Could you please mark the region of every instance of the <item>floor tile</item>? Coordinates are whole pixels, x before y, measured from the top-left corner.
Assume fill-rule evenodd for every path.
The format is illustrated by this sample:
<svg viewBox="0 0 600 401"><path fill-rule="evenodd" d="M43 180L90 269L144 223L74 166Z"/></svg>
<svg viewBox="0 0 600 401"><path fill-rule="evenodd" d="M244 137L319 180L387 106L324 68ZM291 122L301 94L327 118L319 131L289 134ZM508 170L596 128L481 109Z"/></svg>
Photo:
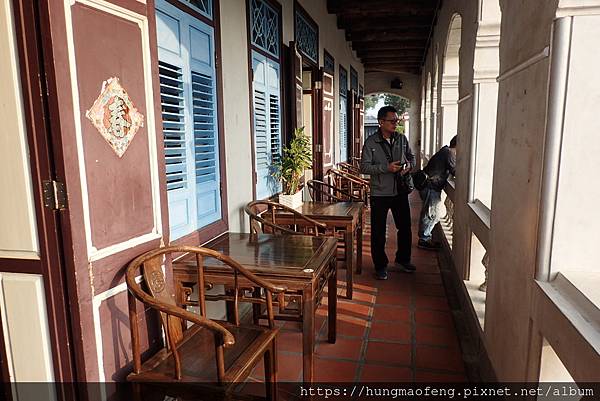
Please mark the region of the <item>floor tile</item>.
<svg viewBox="0 0 600 401"><path fill-rule="evenodd" d="M462 360L462 356L459 350L454 348L448 349L417 345L416 354L416 366L419 368L440 369L455 372L464 372L464 364Z"/></svg>
<svg viewBox="0 0 600 401"><path fill-rule="evenodd" d="M412 381L412 369L405 367L400 367L384 365L369 364L365 364L362 368L360 379L360 382L385 382L389 383L398 382L408 382Z"/></svg>
<svg viewBox="0 0 600 401"><path fill-rule="evenodd" d="M315 360L315 375L314 382L354 382L358 364L354 362L339 361L316 357Z"/></svg>
<svg viewBox="0 0 600 401"><path fill-rule="evenodd" d="M374 341L368 341L365 361L382 362L393 364L409 365L411 362L411 346L407 344L398 344Z"/></svg>
<svg viewBox="0 0 600 401"><path fill-rule="evenodd" d="M411 297L409 293L405 292L387 291L382 291L376 296L375 303L378 305L382 305L403 306L407 307L410 305L410 301Z"/></svg>
<svg viewBox="0 0 600 401"><path fill-rule="evenodd" d="M417 325L423 324L427 324L437 326L452 328L454 327L452 316L450 312L439 311L433 310L419 310L417 309L415 313L415 319Z"/></svg>
<svg viewBox="0 0 600 401"><path fill-rule="evenodd" d="M420 345L441 345L449 347L458 347L458 341L454 329L447 327L437 327L422 325L417 325L416 330L416 342Z"/></svg>
<svg viewBox="0 0 600 401"><path fill-rule="evenodd" d="M316 355L318 356L332 358L348 359L358 361L361 355L362 345L363 344L362 339L337 338L335 343L333 344L326 342L320 342L316 349Z"/></svg>
<svg viewBox="0 0 600 401"><path fill-rule="evenodd" d="M415 381L418 382L466 382L467 380L464 374L452 374L436 373L417 370L415 374Z"/></svg>
<svg viewBox="0 0 600 401"><path fill-rule="evenodd" d="M369 335L369 340L384 340L388 341L411 342L411 324L404 322L395 322L373 321L371 324Z"/></svg>
<svg viewBox="0 0 600 401"><path fill-rule="evenodd" d="M415 295L415 301L416 309L431 309L445 311L449 311L449 307L446 297L438 297L419 295Z"/></svg>
<svg viewBox="0 0 600 401"><path fill-rule="evenodd" d="M281 330L276 340L277 348L278 351L294 352L301 353L302 351L302 331Z"/></svg>
<svg viewBox="0 0 600 401"><path fill-rule="evenodd" d="M302 354L289 354L282 352L278 352L277 356L278 364L278 380L283 382L288 381L294 382L295 381L301 380L302 366ZM256 379L264 380L264 365L262 362L257 364L251 376Z"/></svg>
<svg viewBox="0 0 600 401"><path fill-rule="evenodd" d="M408 308L395 306L375 305L373 313L373 320L397 321L401 321L408 322L410 318L410 311Z"/></svg>

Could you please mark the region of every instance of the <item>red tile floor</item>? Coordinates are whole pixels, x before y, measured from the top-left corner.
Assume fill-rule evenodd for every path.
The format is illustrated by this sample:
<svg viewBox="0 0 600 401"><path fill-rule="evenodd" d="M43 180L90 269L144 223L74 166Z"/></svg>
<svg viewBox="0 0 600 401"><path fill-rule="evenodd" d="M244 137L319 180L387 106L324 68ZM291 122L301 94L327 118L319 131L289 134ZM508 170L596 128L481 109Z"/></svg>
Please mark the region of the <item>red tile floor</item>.
<svg viewBox="0 0 600 401"><path fill-rule="evenodd" d="M339 272L337 340L335 344L327 343L326 305L321 305L318 310L317 326L318 335L315 366L315 382L466 382L462 356L452 317L443 286L435 252L423 250L416 247L418 217L421 204L417 193L412 193L411 198L413 241L412 260L418 270L412 274L400 272L391 267L387 281L376 280L373 275L373 267L370 255L370 228L368 210L365 219L363 258L363 273L355 276L354 298L350 301L342 297L345 292L344 269ZM278 381L302 381L301 333L297 322L283 323L278 342ZM389 259L394 260L396 232L390 212L388 223L388 237L386 245ZM252 375L250 381L261 381L263 369L259 365Z"/></svg>

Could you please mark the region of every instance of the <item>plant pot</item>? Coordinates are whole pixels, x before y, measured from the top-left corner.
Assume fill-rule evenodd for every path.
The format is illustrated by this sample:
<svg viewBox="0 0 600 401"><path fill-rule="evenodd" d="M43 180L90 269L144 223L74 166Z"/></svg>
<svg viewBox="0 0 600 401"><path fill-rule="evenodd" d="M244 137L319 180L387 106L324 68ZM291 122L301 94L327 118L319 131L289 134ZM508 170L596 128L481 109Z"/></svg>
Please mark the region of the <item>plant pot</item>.
<svg viewBox="0 0 600 401"><path fill-rule="evenodd" d="M302 195L302 190L301 190L296 193L292 195L286 195L280 194L279 197L279 203L288 207L295 209L301 206L303 202Z"/></svg>

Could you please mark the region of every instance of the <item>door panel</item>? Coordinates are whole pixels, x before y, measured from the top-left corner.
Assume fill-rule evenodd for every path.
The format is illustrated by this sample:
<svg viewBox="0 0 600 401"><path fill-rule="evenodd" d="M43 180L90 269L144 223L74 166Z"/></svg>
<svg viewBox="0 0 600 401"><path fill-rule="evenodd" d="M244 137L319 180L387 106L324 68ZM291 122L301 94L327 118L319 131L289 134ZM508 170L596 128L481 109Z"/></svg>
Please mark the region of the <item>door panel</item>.
<svg viewBox="0 0 600 401"><path fill-rule="evenodd" d="M322 122L323 144L323 171L326 172L329 168L333 167L334 153L334 115L333 111L334 99L334 80L333 75L323 71L322 74Z"/></svg>
<svg viewBox="0 0 600 401"><path fill-rule="evenodd" d="M16 38L10 4L10 0L0 0L0 60L4 60L0 65L0 93L2 93L2 102L0 106L0 120L2 124L0 131L0 186L6 189L10 188L10 196L0 196L0 220L3 226L12 228L0 230L0 258L16 258L39 259L39 249L34 200L31 178L31 170L28 158L29 152L27 141L21 89Z"/></svg>

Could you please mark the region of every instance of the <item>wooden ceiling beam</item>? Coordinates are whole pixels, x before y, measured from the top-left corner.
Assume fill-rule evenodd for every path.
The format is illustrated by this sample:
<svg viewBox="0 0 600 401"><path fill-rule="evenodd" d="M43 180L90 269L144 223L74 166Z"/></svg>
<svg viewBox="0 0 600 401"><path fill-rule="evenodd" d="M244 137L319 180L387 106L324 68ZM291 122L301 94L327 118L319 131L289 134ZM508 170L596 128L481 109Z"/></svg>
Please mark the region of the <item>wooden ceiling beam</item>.
<svg viewBox="0 0 600 401"><path fill-rule="evenodd" d="M339 16L337 18L337 25L339 29L345 29L354 32L358 31L381 30L390 30L414 28L429 28L432 23L432 16L426 17L416 17L408 16L390 17L389 15L384 17L373 17L369 15L365 16L360 16L356 18L346 18Z"/></svg>
<svg viewBox="0 0 600 401"><path fill-rule="evenodd" d="M420 66L422 61L414 59L405 60L395 59L371 59L369 60L363 60L363 65L389 65Z"/></svg>
<svg viewBox="0 0 600 401"><path fill-rule="evenodd" d="M401 73L405 73L419 75L422 73L420 67L416 68L417 67L393 66L386 65L380 66L374 65L364 66L364 74L375 72L384 72Z"/></svg>
<svg viewBox="0 0 600 401"><path fill-rule="evenodd" d="M380 57L422 57L424 52L424 46L419 49L404 49L399 47L395 49L379 50L373 50L369 49L363 50L357 50L357 56L361 58Z"/></svg>
<svg viewBox="0 0 600 401"><path fill-rule="evenodd" d="M378 51L404 49L402 50L417 49L424 50L426 42L425 36L422 40L402 40L382 42L370 42L358 41L352 42L352 49L358 52L365 51L369 51L373 50Z"/></svg>
<svg viewBox="0 0 600 401"><path fill-rule="evenodd" d="M390 13L400 12L410 14L425 9L434 9L437 4L437 0L404 0L400 1L380 0L327 0L327 8L329 13L342 14L348 14L379 11Z"/></svg>
<svg viewBox="0 0 600 401"><path fill-rule="evenodd" d="M368 32L346 32L347 39L353 42L371 42L375 43L412 40L427 40L429 33L429 29L418 29L416 28L411 30L407 30Z"/></svg>

